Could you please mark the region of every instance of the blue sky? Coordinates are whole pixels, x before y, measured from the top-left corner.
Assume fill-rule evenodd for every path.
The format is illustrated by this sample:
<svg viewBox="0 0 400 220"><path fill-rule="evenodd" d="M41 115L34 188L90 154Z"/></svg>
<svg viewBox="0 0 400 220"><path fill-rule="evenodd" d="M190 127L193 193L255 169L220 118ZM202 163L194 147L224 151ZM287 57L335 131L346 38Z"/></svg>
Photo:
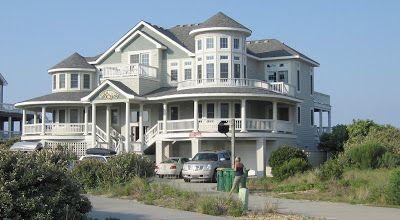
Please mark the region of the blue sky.
<svg viewBox="0 0 400 220"><path fill-rule="evenodd" d="M369 118L381 123L390 123L400 128L400 73L399 69L400 55L400 1L369 1L363 0L341 1L289 1L285 0L275 1L154 1L84 1L80 0L56 1L29 1L15 0L0 3L0 72L5 76L9 83L5 90L5 101L13 103L49 93L51 89L51 80L46 70L76 51L85 56L91 56L103 52L139 21L144 20L165 27L171 27L177 24L199 23L220 10L251 29L253 33L250 39L276 38L304 53L317 61L322 65L315 70L315 90L331 95L331 103L333 107L332 118L333 124L342 123L350 123L353 118Z"/></svg>

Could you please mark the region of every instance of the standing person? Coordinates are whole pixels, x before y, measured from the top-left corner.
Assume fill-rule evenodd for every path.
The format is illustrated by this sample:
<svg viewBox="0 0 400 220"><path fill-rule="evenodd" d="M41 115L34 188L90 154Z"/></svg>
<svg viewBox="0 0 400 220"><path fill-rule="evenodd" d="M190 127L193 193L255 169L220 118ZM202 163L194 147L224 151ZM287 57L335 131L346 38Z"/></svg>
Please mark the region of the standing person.
<svg viewBox="0 0 400 220"><path fill-rule="evenodd" d="M242 182L244 174L244 166L242 162L241 164L241 160L240 157L236 157L233 169L235 170L235 177L233 182L232 187L230 191L229 195L230 197L232 193L235 189L236 187L240 182L240 188L242 188L243 184Z"/></svg>

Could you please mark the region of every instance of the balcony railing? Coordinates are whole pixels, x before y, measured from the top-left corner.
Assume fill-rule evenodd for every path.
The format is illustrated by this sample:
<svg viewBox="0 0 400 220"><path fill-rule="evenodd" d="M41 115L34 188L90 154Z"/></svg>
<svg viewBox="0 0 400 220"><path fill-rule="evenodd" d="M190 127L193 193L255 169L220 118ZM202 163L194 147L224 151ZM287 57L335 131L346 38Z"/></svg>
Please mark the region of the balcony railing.
<svg viewBox="0 0 400 220"><path fill-rule="evenodd" d="M47 135L83 135L85 132L85 123L46 123L44 129L44 134ZM42 133L42 124L27 124L29 125L24 125L24 135L41 135ZM87 132L91 134L92 128L92 124L88 122Z"/></svg>
<svg viewBox="0 0 400 220"><path fill-rule="evenodd" d="M317 92L313 92L314 102L315 103L321 104L324 105L330 105L330 96L322 93Z"/></svg>
<svg viewBox="0 0 400 220"><path fill-rule="evenodd" d="M227 78L219 78L217 79L207 79L187 80L179 82L178 81L177 88L179 90L197 88L221 87L241 87L256 88L260 88L281 94L293 96L294 94L294 87L290 85L283 82L266 82L261 80L251 79Z"/></svg>
<svg viewBox="0 0 400 220"><path fill-rule="evenodd" d="M140 64L132 64L130 65L123 65L109 66L105 66L101 68L101 76L103 79L116 78L129 78L127 77L134 78L149 78L156 79L158 78L157 74L158 70L158 68L151 66Z"/></svg>

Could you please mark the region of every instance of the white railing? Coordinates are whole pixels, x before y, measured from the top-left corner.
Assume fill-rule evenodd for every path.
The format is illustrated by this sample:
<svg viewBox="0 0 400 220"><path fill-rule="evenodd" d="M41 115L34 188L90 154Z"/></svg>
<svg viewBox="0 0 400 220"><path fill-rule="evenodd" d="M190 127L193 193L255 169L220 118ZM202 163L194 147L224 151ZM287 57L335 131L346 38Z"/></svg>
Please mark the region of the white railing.
<svg viewBox="0 0 400 220"><path fill-rule="evenodd" d="M85 131L85 124L83 123L47 123L49 124L45 124L45 134L48 135L68 135L83 134Z"/></svg>
<svg viewBox="0 0 400 220"><path fill-rule="evenodd" d="M227 121L227 123L230 123L231 119L227 118L211 118L209 119L199 119L199 131L208 132L213 132L218 130L218 124L222 121ZM239 119L235 119L235 130L240 130L241 128L241 120Z"/></svg>
<svg viewBox="0 0 400 220"><path fill-rule="evenodd" d="M157 123L157 124L152 127L152 128L147 131L144 137L145 137L145 141L147 142L151 140L156 137L157 134L158 136L160 129L160 122ZM161 123L162 125L162 122Z"/></svg>
<svg viewBox="0 0 400 220"><path fill-rule="evenodd" d="M146 77L156 79L158 78L157 74L158 70L158 68L151 66L140 64L133 64L129 65L121 65L109 66L105 66L101 68L101 77L104 78L117 78L134 77L132 78Z"/></svg>
<svg viewBox="0 0 400 220"><path fill-rule="evenodd" d="M97 138L98 136L101 140L102 138L102 141L106 142L107 138L107 133L100 128L100 127L96 125L96 132Z"/></svg>
<svg viewBox="0 0 400 220"><path fill-rule="evenodd" d="M35 134L40 134L42 130L42 125L40 124L27 124L29 125L24 125L24 135Z"/></svg>
<svg viewBox="0 0 400 220"><path fill-rule="evenodd" d="M273 120L267 119L246 119L246 129L249 131L272 131L273 129Z"/></svg>
<svg viewBox="0 0 400 220"><path fill-rule="evenodd" d="M177 131L190 131L194 129L194 120L192 119L185 119L183 120L169 120L166 125L167 131L172 131L170 132Z"/></svg>
<svg viewBox="0 0 400 220"><path fill-rule="evenodd" d="M322 93L317 92L313 92L314 102L315 103L326 105L330 105L330 96Z"/></svg>
<svg viewBox="0 0 400 220"><path fill-rule="evenodd" d="M294 87L290 85L283 82L268 82L260 80L254 79L229 78L217 78L215 79L209 79L187 80L178 82L177 87L178 90L189 89L193 88L214 87L240 87L261 88L282 94L294 96Z"/></svg>

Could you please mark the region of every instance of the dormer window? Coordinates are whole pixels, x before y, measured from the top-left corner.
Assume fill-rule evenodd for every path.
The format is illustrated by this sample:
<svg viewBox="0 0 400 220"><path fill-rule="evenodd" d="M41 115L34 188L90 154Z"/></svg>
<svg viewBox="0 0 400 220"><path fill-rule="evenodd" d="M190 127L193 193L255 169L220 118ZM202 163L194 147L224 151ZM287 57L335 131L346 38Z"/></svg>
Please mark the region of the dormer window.
<svg viewBox="0 0 400 220"><path fill-rule="evenodd" d="M197 40L197 48L198 50L202 50L202 40Z"/></svg>
<svg viewBox="0 0 400 220"><path fill-rule="evenodd" d="M234 49L240 49L240 42L238 38L235 38L234 41Z"/></svg>
<svg viewBox="0 0 400 220"><path fill-rule="evenodd" d="M59 77L59 87L60 89L64 89L65 87L65 74L60 74Z"/></svg>
<svg viewBox="0 0 400 220"><path fill-rule="evenodd" d="M226 48L228 48L228 39L226 38L220 38L220 47L221 49Z"/></svg>
<svg viewBox="0 0 400 220"><path fill-rule="evenodd" d="M57 85L57 75L53 75L53 89L56 89Z"/></svg>
<svg viewBox="0 0 400 220"><path fill-rule="evenodd" d="M83 77L83 88L86 89L90 89L90 75L88 74L84 74Z"/></svg>
<svg viewBox="0 0 400 220"><path fill-rule="evenodd" d="M211 38L207 38L206 41L206 47L207 49L211 49L214 48L214 41L213 40L215 39Z"/></svg>
<svg viewBox="0 0 400 220"><path fill-rule="evenodd" d="M77 74L71 74L70 83L71 88L78 88L79 82L79 75Z"/></svg>

